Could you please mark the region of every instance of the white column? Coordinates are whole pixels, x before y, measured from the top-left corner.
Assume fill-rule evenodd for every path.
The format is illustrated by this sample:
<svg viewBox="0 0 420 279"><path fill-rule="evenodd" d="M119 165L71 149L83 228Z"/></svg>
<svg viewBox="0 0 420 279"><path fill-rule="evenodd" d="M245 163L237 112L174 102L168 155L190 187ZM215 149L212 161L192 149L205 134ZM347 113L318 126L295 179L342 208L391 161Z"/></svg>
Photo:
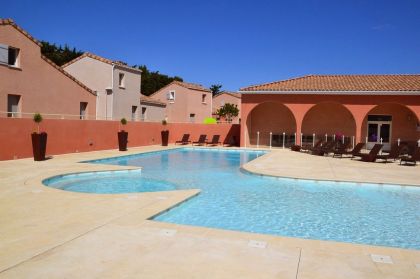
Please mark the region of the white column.
<svg viewBox="0 0 420 279"><path fill-rule="evenodd" d="M345 138L343 134L342 136L342 141L343 145L345 141Z"/></svg>
<svg viewBox="0 0 420 279"><path fill-rule="evenodd" d="M399 137L397 141L398 145L399 147L400 145L400 139Z"/></svg>
<svg viewBox="0 0 420 279"><path fill-rule="evenodd" d="M283 150L285 147L285 132L283 132L282 142Z"/></svg>
<svg viewBox="0 0 420 279"><path fill-rule="evenodd" d="M325 134L325 141L328 141L328 136L329 135Z"/></svg>
<svg viewBox="0 0 420 279"><path fill-rule="evenodd" d="M258 130L257 135L257 148L259 148L259 137L260 133Z"/></svg>
<svg viewBox="0 0 420 279"><path fill-rule="evenodd" d="M302 147L303 141L303 135L301 132L300 137L300 144Z"/></svg>
<svg viewBox="0 0 420 279"><path fill-rule="evenodd" d="M316 136L314 132L313 135L313 148L315 144L315 136Z"/></svg>
<svg viewBox="0 0 420 279"><path fill-rule="evenodd" d="M272 147L272 132L270 132L270 150Z"/></svg>

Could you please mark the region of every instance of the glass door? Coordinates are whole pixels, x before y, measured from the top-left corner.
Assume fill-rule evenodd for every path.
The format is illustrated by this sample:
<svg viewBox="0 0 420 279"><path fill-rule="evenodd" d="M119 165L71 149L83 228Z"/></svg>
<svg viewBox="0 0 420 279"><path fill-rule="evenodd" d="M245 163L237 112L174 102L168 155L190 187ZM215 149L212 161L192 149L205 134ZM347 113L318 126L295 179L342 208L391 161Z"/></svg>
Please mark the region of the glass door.
<svg viewBox="0 0 420 279"><path fill-rule="evenodd" d="M390 149L391 141L391 122L389 121L368 121L367 142L367 149L371 149L375 144L383 142L381 143L385 146L383 146L383 150L388 150Z"/></svg>

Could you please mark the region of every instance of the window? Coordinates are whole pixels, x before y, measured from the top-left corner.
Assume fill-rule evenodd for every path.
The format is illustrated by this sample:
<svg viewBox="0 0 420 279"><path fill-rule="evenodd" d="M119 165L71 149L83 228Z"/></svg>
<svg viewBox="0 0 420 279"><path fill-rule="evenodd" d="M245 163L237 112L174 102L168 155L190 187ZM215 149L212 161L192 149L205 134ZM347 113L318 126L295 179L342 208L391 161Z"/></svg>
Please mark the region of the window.
<svg viewBox="0 0 420 279"><path fill-rule="evenodd" d="M87 115L87 109L88 103L86 102L80 102L80 119L82 120L86 119Z"/></svg>
<svg viewBox="0 0 420 279"><path fill-rule="evenodd" d="M167 100L172 101L176 100L175 99L175 91L169 91L167 94Z"/></svg>
<svg viewBox="0 0 420 279"><path fill-rule="evenodd" d="M146 107L142 107L141 116L141 120L144 121L146 120L146 112L147 108Z"/></svg>
<svg viewBox="0 0 420 279"><path fill-rule="evenodd" d="M119 73L119 87L121 88L125 88L125 74L123 73Z"/></svg>
<svg viewBox="0 0 420 279"><path fill-rule="evenodd" d="M7 109L8 113L7 116L10 117L20 117L21 108L20 103L21 96L19 95L7 95Z"/></svg>
<svg viewBox="0 0 420 279"><path fill-rule="evenodd" d="M195 123L195 114L190 114L190 121L191 123Z"/></svg>
<svg viewBox="0 0 420 279"><path fill-rule="evenodd" d="M132 121L136 121L137 117L137 106L132 106L132 115L131 117Z"/></svg>
<svg viewBox="0 0 420 279"><path fill-rule="evenodd" d="M11 47L6 45L0 44L0 64L3 64L15 67L19 67L19 54L20 52L18 48Z"/></svg>
<svg viewBox="0 0 420 279"><path fill-rule="evenodd" d="M202 94L202 103L206 103L206 94Z"/></svg>

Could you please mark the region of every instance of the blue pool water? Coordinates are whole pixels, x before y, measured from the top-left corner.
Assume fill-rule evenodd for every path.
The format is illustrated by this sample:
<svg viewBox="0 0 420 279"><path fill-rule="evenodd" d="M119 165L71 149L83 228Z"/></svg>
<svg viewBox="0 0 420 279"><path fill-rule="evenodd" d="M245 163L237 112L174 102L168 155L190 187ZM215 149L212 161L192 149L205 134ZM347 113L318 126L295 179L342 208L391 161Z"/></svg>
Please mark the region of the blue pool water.
<svg viewBox="0 0 420 279"><path fill-rule="evenodd" d="M156 216L153 220L184 224L277 235L304 238L358 243L416 249L420 248L420 188L383 185L324 182L265 177L240 172L240 165L262 155L262 152L240 151L223 151L191 149L186 148L175 150L134 155L93 161L95 163L143 167L141 172L104 173L58 177L45 181L48 185L65 190L84 192L107 193L158 191L199 188L202 192L197 196L168 211Z"/></svg>

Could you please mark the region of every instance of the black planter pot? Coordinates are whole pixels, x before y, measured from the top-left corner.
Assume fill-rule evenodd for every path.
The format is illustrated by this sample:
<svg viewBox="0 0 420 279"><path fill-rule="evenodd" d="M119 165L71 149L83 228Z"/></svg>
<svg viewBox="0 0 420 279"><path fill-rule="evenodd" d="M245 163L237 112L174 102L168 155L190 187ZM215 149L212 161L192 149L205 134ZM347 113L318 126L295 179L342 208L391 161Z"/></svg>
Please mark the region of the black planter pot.
<svg viewBox="0 0 420 279"><path fill-rule="evenodd" d="M127 151L128 136L128 132L124 131L120 131L119 133L118 131L118 137L119 151Z"/></svg>
<svg viewBox="0 0 420 279"><path fill-rule="evenodd" d="M163 130L165 131L161 131L162 146L168 146L169 136L169 130Z"/></svg>
<svg viewBox="0 0 420 279"><path fill-rule="evenodd" d="M32 142L33 156L35 161L41 161L45 160L46 149L47 141L47 133L43 132L41 133L32 133L31 138L32 138Z"/></svg>

